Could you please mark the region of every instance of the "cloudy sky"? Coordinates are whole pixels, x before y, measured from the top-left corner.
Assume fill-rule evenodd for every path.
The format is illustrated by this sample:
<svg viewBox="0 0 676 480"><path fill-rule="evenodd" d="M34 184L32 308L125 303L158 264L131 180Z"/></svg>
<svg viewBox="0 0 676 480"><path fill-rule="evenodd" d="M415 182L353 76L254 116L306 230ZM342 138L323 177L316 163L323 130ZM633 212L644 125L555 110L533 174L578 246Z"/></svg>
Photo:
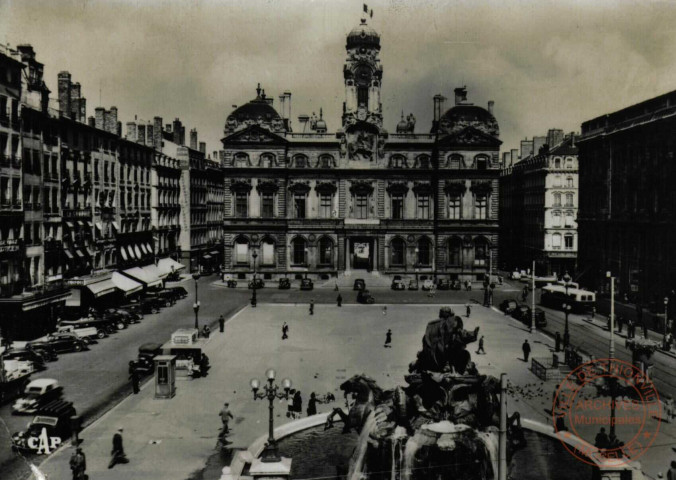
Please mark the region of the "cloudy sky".
<svg viewBox="0 0 676 480"><path fill-rule="evenodd" d="M167 122L179 116L188 128L196 127L209 152L219 148L225 119L234 106L253 99L258 81L270 96L292 91L292 118L323 108L330 132L338 128L344 95L342 69L346 34L359 23L363 0L257 0L223 1L187 0L0 0L0 42L12 44L31 43L45 66L46 81L56 97L57 72L67 69L82 86L90 116L97 105L118 106L123 123L135 117L146 121L159 114ZM549 127L579 132L580 122L676 88L676 1L510 0L499 1L473 0L368 0L375 16L369 23L382 35L383 99L386 129L394 130L402 109L417 116L417 131L428 132L431 124L433 94L440 93L451 99L455 86L468 85L470 101L482 105L493 99L505 150L517 146L520 138L544 134Z"/></svg>

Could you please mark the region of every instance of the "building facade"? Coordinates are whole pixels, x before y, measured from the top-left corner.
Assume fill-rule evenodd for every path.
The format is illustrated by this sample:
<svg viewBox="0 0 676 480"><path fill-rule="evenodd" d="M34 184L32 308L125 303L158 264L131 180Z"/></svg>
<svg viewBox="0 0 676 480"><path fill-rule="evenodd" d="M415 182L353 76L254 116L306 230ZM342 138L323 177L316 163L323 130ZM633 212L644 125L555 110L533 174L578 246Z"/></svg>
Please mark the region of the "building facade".
<svg viewBox="0 0 676 480"><path fill-rule="evenodd" d="M364 22L348 34L343 75L346 94L340 128L330 134L324 115L299 116L304 133L293 132L283 104L281 116L260 86L255 99L234 110L226 119L222 165L225 176L224 266L227 270L245 278L255 268L269 279L284 274L313 275L326 278L357 269L396 274L424 273L466 280L480 280L486 274L498 244L499 127L492 113L492 101L486 109L467 103L465 88L456 89L455 106L443 111L443 96L433 98L433 123L429 133L416 133L414 116L403 117L394 134L383 129L381 90L384 72L379 58L380 36Z"/></svg>
<svg viewBox="0 0 676 480"><path fill-rule="evenodd" d="M501 262L505 269L530 269L533 261L536 261L536 274L555 274L561 276L567 272L572 275L576 272L578 236L577 232L578 188L578 156L574 133L564 139L562 130L550 130L548 137L535 137L532 143L522 141L522 148L530 149L541 138L559 143L550 148L548 142L538 145L538 154L528 154L519 161L503 169L500 180L501 201L500 206L501 232Z"/></svg>
<svg viewBox="0 0 676 480"><path fill-rule="evenodd" d="M675 287L676 255L670 242L676 232L676 195L673 188L676 172L673 160L676 149L676 141L671 133L675 127L676 95L674 91L606 115L582 123L582 136L578 144L580 151L580 266L585 284L600 291L607 291L609 283L606 278L607 271L617 278L617 292L641 303L656 301L661 306L662 298Z"/></svg>

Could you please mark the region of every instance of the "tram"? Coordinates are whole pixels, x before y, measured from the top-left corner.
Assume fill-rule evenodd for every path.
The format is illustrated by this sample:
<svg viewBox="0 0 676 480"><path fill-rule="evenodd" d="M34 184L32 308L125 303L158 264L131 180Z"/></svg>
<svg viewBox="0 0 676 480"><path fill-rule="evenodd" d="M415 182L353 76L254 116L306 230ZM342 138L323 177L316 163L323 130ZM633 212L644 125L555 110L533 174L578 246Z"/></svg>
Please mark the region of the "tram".
<svg viewBox="0 0 676 480"><path fill-rule="evenodd" d="M559 284L552 284L542 287L541 292L542 292L540 301L541 305L557 309L562 309L564 304L572 305L571 311L578 313L587 312L591 311L595 304L595 293L582 289L569 287L566 296L566 287Z"/></svg>

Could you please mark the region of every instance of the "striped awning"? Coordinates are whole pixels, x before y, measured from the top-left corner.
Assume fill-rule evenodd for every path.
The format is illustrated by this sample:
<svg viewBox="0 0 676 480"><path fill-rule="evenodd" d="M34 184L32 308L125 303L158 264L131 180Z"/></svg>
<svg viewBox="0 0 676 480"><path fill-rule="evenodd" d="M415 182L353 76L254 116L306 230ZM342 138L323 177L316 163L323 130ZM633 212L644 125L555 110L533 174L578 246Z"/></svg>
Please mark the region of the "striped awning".
<svg viewBox="0 0 676 480"><path fill-rule="evenodd" d="M87 288L91 291L95 298L96 298L115 292L116 288L116 284L110 279L102 281L87 285Z"/></svg>
<svg viewBox="0 0 676 480"><path fill-rule="evenodd" d="M142 290L143 286L142 284L118 272L114 272L111 279L117 288L124 292L126 296Z"/></svg>
<svg viewBox="0 0 676 480"><path fill-rule="evenodd" d="M120 253L124 261L126 261L128 260L128 256L126 251L124 247L120 247Z"/></svg>
<svg viewBox="0 0 676 480"><path fill-rule="evenodd" d="M147 286L148 288L161 287L163 284L162 280L158 277L150 272L139 267L135 267L121 272L125 275L133 279L141 282Z"/></svg>
<svg viewBox="0 0 676 480"><path fill-rule="evenodd" d="M178 271L186 268L184 265L176 261L171 258L163 258L158 261L158 266L157 264L159 270L165 272L168 274L174 271Z"/></svg>

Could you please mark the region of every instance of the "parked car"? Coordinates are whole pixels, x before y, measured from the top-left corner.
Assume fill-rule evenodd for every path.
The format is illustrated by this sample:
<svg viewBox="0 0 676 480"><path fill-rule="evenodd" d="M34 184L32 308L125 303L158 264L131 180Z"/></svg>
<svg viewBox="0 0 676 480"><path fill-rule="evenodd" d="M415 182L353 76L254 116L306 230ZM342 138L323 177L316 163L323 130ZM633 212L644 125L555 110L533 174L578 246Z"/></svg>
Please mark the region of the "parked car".
<svg viewBox="0 0 676 480"><path fill-rule="evenodd" d="M41 371L46 369L46 360L40 353L32 350L22 349L12 349L2 353L2 359L4 362L13 360L20 361L24 361L32 363L34 371Z"/></svg>
<svg viewBox="0 0 676 480"><path fill-rule="evenodd" d="M142 311L145 314L150 314L159 313L161 309L164 305L164 303L161 299L154 297L146 297L140 302Z"/></svg>
<svg viewBox="0 0 676 480"><path fill-rule="evenodd" d="M237 284L237 281L233 279L228 279L226 282L228 288L236 288Z"/></svg>
<svg viewBox="0 0 676 480"><path fill-rule="evenodd" d="M253 279L249 282L248 287L250 289L259 289L264 288L265 285L263 279L256 277L258 278Z"/></svg>
<svg viewBox="0 0 676 480"><path fill-rule="evenodd" d="M162 353L162 344L154 343L144 343L139 347L137 359L129 362L129 371L130 375L134 371L143 375L153 373L155 367L154 358Z"/></svg>
<svg viewBox="0 0 676 480"><path fill-rule="evenodd" d="M514 280L518 280L521 278L522 274L522 272L515 270L510 273L510 279Z"/></svg>
<svg viewBox="0 0 676 480"><path fill-rule="evenodd" d="M357 298L357 302L360 303L369 304L373 304L375 301L374 297L370 294L369 290L363 289L358 291Z"/></svg>
<svg viewBox="0 0 676 480"><path fill-rule="evenodd" d="M52 346L45 344L40 344L32 345L29 343L27 343L24 348L40 355L48 362L52 362L58 360L58 356L56 350Z"/></svg>
<svg viewBox="0 0 676 480"><path fill-rule="evenodd" d="M123 310L138 316L139 320L143 318L144 313L143 312L142 304L139 302L135 302L137 303L132 303L121 305L117 308Z"/></svg>
<svg viewBox="0 0 676 480"><path fill-rule="evenodd" d="M87 345L84 339L82 339L76 335L71 333L56 333L47 335L44 340L31 342L27 343L27 348L33 349L45 346L51 347L55 351L59 353L66 352L78 352L87 349Z"/></svg>
<svg viewBox="0 0 676 480"><path fill-rule="evenodd" d="M177 293L171 290L167 289L157 291L155 295L160 299L164 301L164 306L169 307L173 306L179 298L178 297Z"/></svg>
<svg viewBox="0 0 676 480"><path fill-rule="evenodd" d="M313 290L313 283L311 279L307 278L302 278L300 284L300 290Z"/></svg>
<svg viewBox="0 0 676 480"><path fill-rule="evenodd" d="M278 288L281 289L290 289L291 285L291 283L289 279L287 278L280 278Z"/></svg>
<svg viewBox="0 0 676 480"><path fill-rule="evenodd" d="M55 400L45 405L38 410L35 416L24 432L15 432L12 436L11 441L13 450L24 451L35 451L41 453L49 453L40 447L41 443L38 439L46 437L50 439L50 442L54 442L53 438L59 438L62 445L72 434L72 424L71 417L76 416L76 411L72 403L61 400ZM54 444L54 449L58 446Z"/></svg>
<svg viewBox="0 0 676 480"><path fill-rule="evenodd" d="M512 313L512 317L518 320L527 325L530 325L531 321L531 309L526 305L521 304ZM547 325L545 313L542 309L536 307L535 312L535 321L536 327L544 327Z"/></svg>
<svg viewBox="0 0 676 480"><path fill-rule="evenodd" d="M101 315L105 318L113 318L122 320L126 325L140 322L141 316L121 308L109 308L101 311Z"/></svg>
<svg viewBox="0 0 676 480"><path fill-rule="evenodd" d="M501 311L507 314L511 314L519 305L517 301L513 299L505 299L500 303L499 308Z"/></svg>
<svg viewBox="0 0 676 480"><path fill-rule="evenodd" d="M418 281L414 279L412 279L409 281L408 290L418 290L419 288Z"/></svg>
<svg viewBox="0 0 676 480"><path fill-rule="evenodd" d="M452 290L458 290L458 291L462 289L462 284L460 280L459 279L455 279L451 281L450 288Z"/></svg>
<svg viewBox="0 0 676 480"><path fill-rule="evenodd" d="M33 413L37 412L40 408L56 399L60 399L63 392L63 387L59 386L58 381L54 379L42 378L30 382L26 387L22 396L16 400L12 407L12 414L18 414Z"/></svg>
<svg viewBox="0 0 676 480"><path fill-rule="evenodd" d="M353 290L357 291L365 289L365 280L363 279L355 279L353 286Z"/></svg>
<svg viewBox="0 0 676 480"><path fill-rule="evenodd" d="M449 279L439 278L437 284L437 289L440 290L450 290L451 288L451 283Z"/></svg>
<svg viewBox="0 0 676 480"><path fill-rule="evenodd" d="M86 326L62 325L57 327L56 333L71 333L76 335L81 338L86 342L91 343L92 340L104 338L108 335L106 332L95 327Z"/></svg>
<svg viewBox="0 0 676 480"><path fill-rule="evenodd" d="M434 287L434 281L431 279L424 279L422 285L422 290L427 291L432 290Z"/></svg>
<svg viewBox="0 0 676 480"><path fill-rule="evenodd" d="M403 278L399 275L395 275L393 278L391 286L392 290L405 290L406 288L405 282L404 282Z"/></svg>
<svg viewBox="0 0 676 480"><path fill-rule="evenodd" d="M182 299L187 297L188 296L188 292L184 287L180 286L175 286L177 287L170 287L165 290L168 290L173 291L177 299Z"/></svg>
<svg viewBox="0 0 676 480"><path fill-rule="evenodd" d="M101 339L116 331L117 329L112 321L103 319L82 318L78 320L71 320L61 321L57 326L57 331L61 331L66 332L78 330L90 329L94 328L95 333L92 334L97 338ZM88 334L91 334L91 330L89 330Z"/></svg>

